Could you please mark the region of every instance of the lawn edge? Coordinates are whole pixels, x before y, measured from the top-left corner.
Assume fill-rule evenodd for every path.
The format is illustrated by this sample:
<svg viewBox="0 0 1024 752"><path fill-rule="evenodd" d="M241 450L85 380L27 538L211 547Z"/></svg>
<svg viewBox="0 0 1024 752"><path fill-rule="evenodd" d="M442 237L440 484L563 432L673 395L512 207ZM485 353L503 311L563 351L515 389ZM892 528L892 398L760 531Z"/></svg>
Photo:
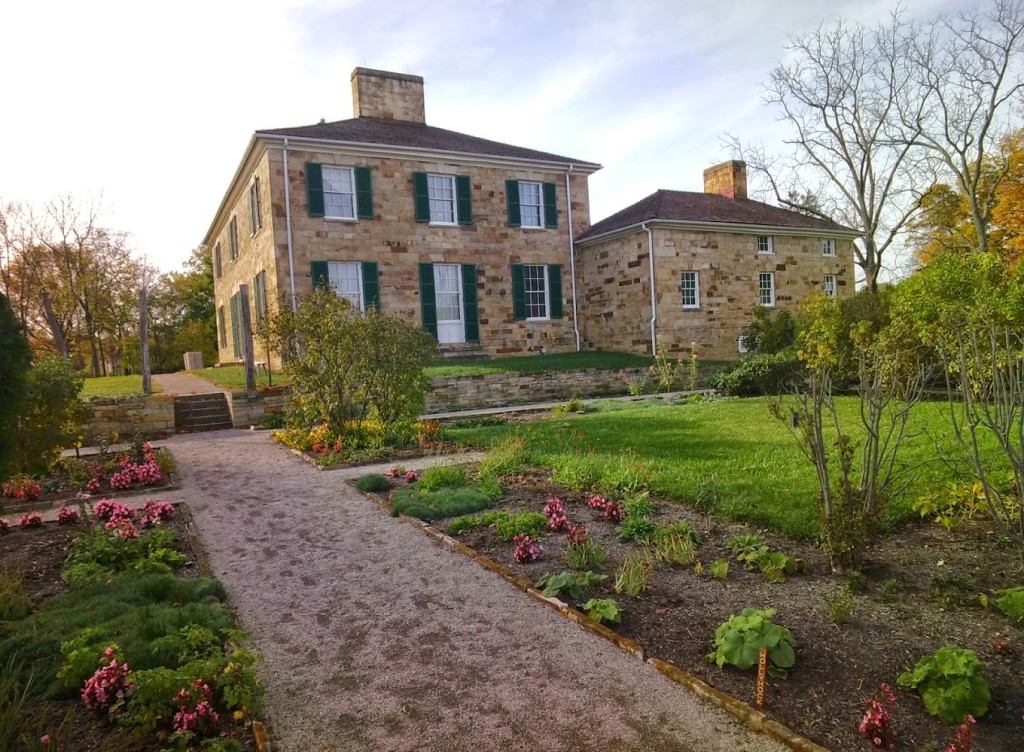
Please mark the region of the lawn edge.
<svg viewBox="0 0 1024 752"><path fill-rule="evenodd" d="M660 672L666 677L701 700L727 713L752 731L765 735L797 752L829 752L831 751L801 736L787 726L771 718L742 701L710 685L668 661L652 657L645 657L642 646L604 626L593 621L585 614L557 599L544 596L528 579L517 574L512 570L467 546L418 518L400 514L399 519L420 530L442 547L463 555L500 576L517 589L526 593L534 599L553 609L588 632L604 639ZM371 493L359 491L352 480L348 484L365 498L390 513L390 503Z"/></svg>

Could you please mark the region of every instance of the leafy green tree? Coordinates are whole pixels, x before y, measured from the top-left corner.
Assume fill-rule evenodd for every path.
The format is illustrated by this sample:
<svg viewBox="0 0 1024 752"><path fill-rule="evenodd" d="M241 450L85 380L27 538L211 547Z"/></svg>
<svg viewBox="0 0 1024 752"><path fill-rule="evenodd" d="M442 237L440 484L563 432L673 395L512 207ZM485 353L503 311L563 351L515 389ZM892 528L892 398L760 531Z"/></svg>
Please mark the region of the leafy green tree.
<svg viewBox="0 0 1024 752"><path fill-rule="evenodd" d="M0 294L0 478L5 477L15 461L17 449L16 434L17 418L22 406L28 373L31 365L31 351L25 334L5 295Z"/></svg>
<svg viewBox="0 0 1024 752"><path fill-rule="evenodd" d="M285 372L291 379L293 405L302 421L324 421L335 435L345 435L346 423L374 417L389 425L404 420L414 420L422 409L426 384L423 369L434 357L434 342L426 332L395 317L387 316L372 307L364 314L329 290L317 290L302 297L295 313L286 308L272 315L267 322L267 331L274 348L281 354Z"/></svg>
<svg viewBox="0 0 1024 752"><path fill-rule="evenodd" d="M30 473L45 472L59 455L61 449L70 445L77 439L85 418L85 408L79 397L84 381L83 375L77 372L69 359L51 355L38 360L28 373L26 393L17 427L20 470Z"/></svg>

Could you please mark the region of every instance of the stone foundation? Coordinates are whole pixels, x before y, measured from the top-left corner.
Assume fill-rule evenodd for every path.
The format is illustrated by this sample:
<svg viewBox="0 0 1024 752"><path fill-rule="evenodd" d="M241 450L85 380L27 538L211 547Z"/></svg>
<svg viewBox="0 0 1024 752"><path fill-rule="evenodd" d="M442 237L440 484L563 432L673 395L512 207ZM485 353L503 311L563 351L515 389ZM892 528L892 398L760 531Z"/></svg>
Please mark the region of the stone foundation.
<svg viewBox="0 0 1024 752"><path fill-rule="evenodd" d="M110 398L94 398L85 402L91 413L86 423L84 434L85 440L90 443L99 436L110 436L115 433L125 440L137 432L148 438L157 438L173 435L175 431L174 400L173 395L154 395L149 397L137 396Z"/></svg>

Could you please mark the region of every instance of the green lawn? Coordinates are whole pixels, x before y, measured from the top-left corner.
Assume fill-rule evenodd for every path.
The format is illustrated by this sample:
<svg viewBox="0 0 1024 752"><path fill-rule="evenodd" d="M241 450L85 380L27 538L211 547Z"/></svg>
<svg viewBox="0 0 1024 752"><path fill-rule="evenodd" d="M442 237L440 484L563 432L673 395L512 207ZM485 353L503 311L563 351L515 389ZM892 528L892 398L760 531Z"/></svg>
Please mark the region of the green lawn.
<svg viewBox="0 0 1024 752"><path fill-rule="evenodd" d="M199 370L186 372L192 375L205 379L219 386L230 389L239 390L245 390L245 371L243 365L229 365L218 367L209 367ZM270 385L267 372L262 369L257 369L256 378L257 387L265 387ZM272 386L285 386L288 382L283 373L272 371Z"/></svg>
<svg viewBox="0 0 1024 752"><path fill-rule="evenodd" d="M672 405L649 399L639 403L601 401L597 412L517 425L449 428L446 433L461 442L486 447L506 433L515 431L526 438L534 462L551 468L574 460L604 468L620 465L627 454L634 451L638 460L647 462L652 494L714 511L721 519L747 522L799 538L815 538L818 528L817 487L813 467L801 452L789 427L771 416L765 399L743 399ZM919 467L912 487L890 505L886 520L895 523L915 516L910 507L915 496L958 479L955 472L937 459L937 446L952 451L943 402L920 404L915 413L917 431L928 428L907 445L902 461ZM857 402L852 397L839 400L848 425L855 425Z"/></svg>
<svg viewBox="0 0 1024 752"><path fill-rule="evenodd" d="M142 375L129 375L127 376L111 376L85 379L83 388L80 396L84 399L95 397L110 397L142 395ZM158 388L154 387L153 392L160 392Z"/></svg>
<svg viewBox="0 0 1024 752"><path fill-rule="evenodd" d="M507 372L531 373L591 368L611 370L649 366L654 360L649 357L624 353L589 351L540 355L520 356L490 359L476 359L453 362L438 362L425 369L429 378L439 377L470 376Z"/></svg>

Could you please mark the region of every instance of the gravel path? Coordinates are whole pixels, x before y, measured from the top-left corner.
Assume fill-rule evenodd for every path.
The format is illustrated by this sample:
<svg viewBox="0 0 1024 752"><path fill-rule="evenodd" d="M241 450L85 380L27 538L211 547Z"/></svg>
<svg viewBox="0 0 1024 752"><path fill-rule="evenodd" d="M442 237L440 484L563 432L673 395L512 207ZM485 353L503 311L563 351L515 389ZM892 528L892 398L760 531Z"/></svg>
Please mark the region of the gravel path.
<svg viewBox="0 0 1024 752"><path fill-rule="evenodd" d="M446 550L411 526L391 518L344 483L367 468L321 473L271 441L264 432L223 431L174 437L167 442L182 472L182 489L158 498L188 501L213 570L224 583L254 646L267 658L260 671L267 688L267 713L275 750L283 752L439 750L608 750L780 752L781 745L738 726L723 713L708 707L651 668L551 611L462 555Z"/></svg>
<svg viewBox="0 0 1024 752"><path fill-rule="evenodd" d="M164 394L175 395L204 394L229 391L204 379L184 373L156 374L152 376L153 383L161 389Z"/></svg>

